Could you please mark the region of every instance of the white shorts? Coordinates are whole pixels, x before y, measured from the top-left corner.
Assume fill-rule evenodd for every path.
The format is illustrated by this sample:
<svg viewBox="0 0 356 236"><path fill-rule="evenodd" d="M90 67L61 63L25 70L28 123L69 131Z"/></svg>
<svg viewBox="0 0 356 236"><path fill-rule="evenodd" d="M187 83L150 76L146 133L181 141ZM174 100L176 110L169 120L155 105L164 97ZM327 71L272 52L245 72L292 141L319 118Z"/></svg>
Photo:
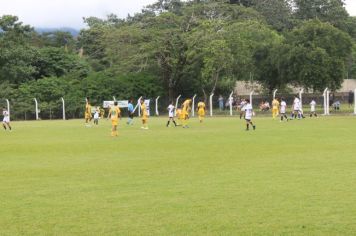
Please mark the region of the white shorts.
<svg viewBox="0 0 356 236"><path fill-rule="evenodd" d="M3 123L10 123L10 118L8 117L4 117L3 119Z"/></svg>

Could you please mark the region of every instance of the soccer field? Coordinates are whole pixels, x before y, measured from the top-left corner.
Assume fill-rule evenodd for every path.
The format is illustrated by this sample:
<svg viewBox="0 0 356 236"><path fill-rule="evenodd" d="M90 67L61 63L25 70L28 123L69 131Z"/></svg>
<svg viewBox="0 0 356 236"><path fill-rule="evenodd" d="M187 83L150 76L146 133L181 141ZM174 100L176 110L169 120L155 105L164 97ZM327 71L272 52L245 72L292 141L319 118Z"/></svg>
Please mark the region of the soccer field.
<svg viewBox="0 0 356 236"><path fill-rule="evenodd" d="M200 125L197 119L191 119L189 129L165 128L166 118L151 118L149 122L150 130L141 130L139 120L131 127L125 126L126 119L121 120L119 138L110 137L110 121L102 120L98 127L86 128L82 120L60 121L13 122L13 132L0 131L0 203L0 235L356 235L356 117L349 116L299 120L282 123L270 118L256 118L257 131L245 132L245 123L237 118L210 118Z"/></svg>

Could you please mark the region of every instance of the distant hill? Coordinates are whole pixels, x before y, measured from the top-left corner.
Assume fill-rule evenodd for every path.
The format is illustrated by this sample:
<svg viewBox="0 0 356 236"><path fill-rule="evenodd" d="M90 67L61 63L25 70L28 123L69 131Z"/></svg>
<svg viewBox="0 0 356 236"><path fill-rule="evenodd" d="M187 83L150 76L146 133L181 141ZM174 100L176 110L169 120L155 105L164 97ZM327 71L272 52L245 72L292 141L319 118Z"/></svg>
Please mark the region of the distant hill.
<svg viewBox="0 0 356 236"><path fill-rule="evenodd" d="M67 27L53 28L49 28L35 27L35 31L39 33L45 33L59 31L67 32L71 33L71 35L75 37L79 35L80 30L75 29L73 28Z"/></svg>

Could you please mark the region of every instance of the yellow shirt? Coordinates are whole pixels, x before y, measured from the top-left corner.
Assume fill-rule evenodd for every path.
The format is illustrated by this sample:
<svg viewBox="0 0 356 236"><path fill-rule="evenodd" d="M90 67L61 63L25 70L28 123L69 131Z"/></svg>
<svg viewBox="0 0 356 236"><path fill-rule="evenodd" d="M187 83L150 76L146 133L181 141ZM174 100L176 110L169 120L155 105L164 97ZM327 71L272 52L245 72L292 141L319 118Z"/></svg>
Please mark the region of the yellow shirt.
<svg viewBox="0 0 356 236"><path fill-rule="evenodd" d="M119 107L115 106L113 106L112 108L111 106L109 113L112 121L117 121L121 112Z"/></svg>
<svg viewBox="0 0 356 236"><path fill-rule="evenodd" d="M199 102L197 106L198 106L198 109L205 109L206 106L204 102Z"/></svg>
<svg viewBox="0 0 356 236"><path fill-rule="evenodd" d="M85 111L87 114L91 114L91 106L88 102L86 105Z"/></svg>
<svg viewBox="0 0 356 236"><path fill-rule="evenodd" d="M142 103L141 108L142 115L142 119L147 119L148 117L147 109L145 103Z"/></svg>
<svg viewBox="0 0 356 236"><path fill-rule="evenodd" d="M274 99L272 102L272 105L273 109L278 109L280 104L278 100Z"/></svg>
<svg viewBox="0 0 356 236"><path fill-rule="evenodd" d="M190 105L191 99L188 99L184 101L183 105L183 109L182 109L184 114L186 114L187 115L190 109Z"/></svg>

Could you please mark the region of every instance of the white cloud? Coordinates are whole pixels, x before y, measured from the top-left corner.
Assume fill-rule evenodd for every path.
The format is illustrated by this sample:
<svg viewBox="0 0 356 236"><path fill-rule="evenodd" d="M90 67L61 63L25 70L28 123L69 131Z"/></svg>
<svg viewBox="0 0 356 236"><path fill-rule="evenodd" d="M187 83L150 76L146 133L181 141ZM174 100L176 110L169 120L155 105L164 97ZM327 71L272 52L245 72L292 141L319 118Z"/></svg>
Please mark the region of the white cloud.
<svg viewBox="0 0 356 236"><path fill-rule="evenodd" d="M142 7L157 1L155 0L0 0L0 15L9 14L19 16L20 20L27 24L39 27L56 27L67 26L76 28L80 28L84 26L83 24L82 17L94 16L103 18L110 13L116 14L120 17L125 17L129 14L141 11ZM356 0L346 0L346 6L350 14L356 16Z"/></svg>
<svg viewBox="0 0 356 236"><path fill-rule="evenodd" d="M9 14L19 16L20 20L27 24L39 27L57 27L66 26L78 28L83 27L82 17L94 16L103 18L108 14L112 13L116 14L120 17L126 17L128 13L132 14L141 10L145 6L156 1L154 0L56 0L58 1L50 0L0 0L0 15Z"/></svg>

